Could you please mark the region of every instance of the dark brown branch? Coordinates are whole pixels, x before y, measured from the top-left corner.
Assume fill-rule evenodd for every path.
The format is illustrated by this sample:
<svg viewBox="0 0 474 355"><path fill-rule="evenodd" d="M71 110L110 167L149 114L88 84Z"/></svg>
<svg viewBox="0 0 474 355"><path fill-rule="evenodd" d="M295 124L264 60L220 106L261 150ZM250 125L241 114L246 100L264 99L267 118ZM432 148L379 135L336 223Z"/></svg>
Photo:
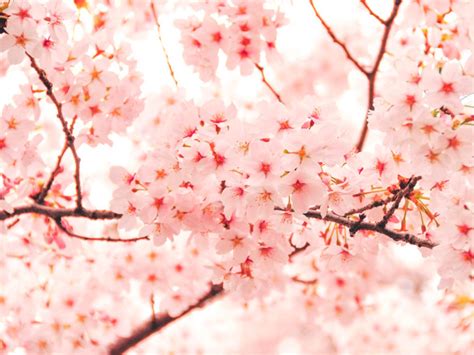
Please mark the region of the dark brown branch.
<svg viewBox="0 0 474 355"><path fill-rule="evenodd" d="M366 8L370 15L372 16L380 22L381 24L386 25L386 21L384 20L373 11L366 2L366 0L361 0L362 5Z"/></svg>
<svg viewBox="0 0 474 355"><path fill-rule="evenodd" d="M0 34L6 33L5 28L6 28L8 15L3 13L4 12L0 12Z"/></svg>
<svg viewBox="0 0 474 355"><path fill-rule="evenodd" d="M359 216L359 220L354 223L349 229L349 232L351 237L355 237L355 234L360 230L360 226L364 220L365 220L366 216L365 214L360 214Z"/></svg>
<svg viewBox="0 0 474 355"><path fill-rule="evenodd" d="M265 74L264 69L263 67L256 63L255 64L256 68L258 69L261 75L262 82L263 82L276 98L280 103L283 103L281 96L273 87L268 81L266 78Z"/></svg>
<svg viewBox="0 0 474 355"><path fill-rule="evenodd" d="M66 138L63 148L57 158L57 161L55 167L51 173L49 178L45 185L44 184L42 188L39 193L32 197L38 204L43 204L46 197L57 175L59 174L62 160L68 147L68 143ZM75 116L69 128L72 135L74 126L78 116Z"/></svg>
<svg viewBox="0 0 474 355"><path fill-rule="evenodd" d="M123 238L101 237L95 237L85 236L79 235L67 229L62 223L61 217L54 220L59 229L70 237L73 238L88 241L112 242L123 243L134 242L142 240L147 240L151 239L148 236L128 238Z"/></svg>
<svg viewBox="0 0 474 355"><path fill-rule="evenodd" d="M393 215L398 208L402 199L408 197L411 193L415 187L416 183L422 178L419 176L417 177L411 177L408 181L405 187L400 190L396 195L396 197L393 203L390 208L379 223L377 225L382 226L380 227L385 227L389 220Z"/></svg>
<svg viewBox="0 0 474 355"><path fill-rule="evenodd" d="M357 152L361 151L366 139L368 131L368 115L370 111L374 109L375 87L376 78L380 64L386 51L386 48L390 32L395 19L398 13L402 0L394 0L394 5L391 13L388 19L385 21L380 18L379 21L384 24L385 28L381 40L378 52L371 70L365 69L349 51L346 44L337 38L337 37L332 29L319 13L314 4L313 0L308 0L316 16L334 42L342 48L348 58L359 70L363 74L368 78L368 94L367 111L362 130L355 148ZM362 0L363 5L368 9L371 14L376 16L366 3Z"/></svg>
<svg viewBox="0 0 474 355"><path fill-rule="evenodd" d="M53 183L57 175L59 174L61 166L61 163L67 149L68 149L68 145L66 141L60 153L57 158L57 161L55 167L51 173L49 178L45 185L43 185L43 186L39 193L34 196L33 198L37 203L42 204L52 186Z"/></svg>
<svg viewBox="0 0 474 355"><path fill-rule="evenodd" d="M176 78L166 49L163 42L161 32L161 27L159 22L157 13L153 0L150 3L150 7L154 20L157 30L160 43L162 50L164 54L167 65L171 76L176 86L178 86L178 82Z"/></svg>
<svg viewBox="0 0 474 355"><path fill-rule="evenodd" d="M163 328L181 318L196 308L204 306L207 303L215 300L224 293L223 284L213 285L209 291L198 300L198 302L188 307L186 310L176 317L172 317L167 314L157 315L153 314L150 320L149 320L144 323L134 331L133 331L131 335L125 338L122 338L110 346L109 351L109 355L117 355L122 354L156 332L160 331ZM310 244L306 243L302 248L296 248L290 255L290 259L305 250Z"/></svg>
<svg viewBox="0 0 474 355"><path fill-rule="evenodd" d="M25 214L39 214L55 219L66 217L70 217L85 218L93 220L104 220L119 219L123 215L107 210L93 210L83 209L79 210L76 208L54 208L34 203L29 205L22 206L15 208L11 214L6 211L0 211L0 221L9 219L13 217Z"/></svg>
<svg viewBox="0 0 474 355"><path fill-rule="evenodd" d="M313 0L308 0L312 8L314 13L333 41L342 48L346 55L349 60L363 73L368 77L369 73L357 60L349 51L345 43L338 39L332 29L324 19L316 8L314 4Z"/></svg>
<svg viewBox="0 0 474 355"><path fill-rule="evenodd" d="M385 28L382 37L378 53L373 66L372 70L368 73L367 77L369 81L368 86L368 96L367 111L362 130L358 142L356 146L356 151L358 152L362 150L367 136L368 130L368 116L370 111L374 109L375 87L376 78L380 64L386 51L386 48L390 32L395 19L398 13L402 0L395 0L393 8L391 13L388 19L384 22Z"/></svg>
<svg viewBox="0 0 474 355"><path fill-rule="evenodd" d="M386 228L381 226L377 224L352 220L332 213L328 213L324 218L319 211L310 211L303 214L309 218L314 218L326 221L334 222L338 224L343 225L350 228L356 224L358 224L357 229L360 230L374 231L387 236L395 241L400 241L411 244L421 247L432 248L436 246L437 244L427 240L417 237L413 234L397 232Z"/></svg>
<svg viewBox="0 0 474 355"><path fill-rule="evenodd" d="M203 306L207 303L218 298L224 292L222 284L211 286L210 290L205 294L195 303L189 306L187 309L177 316L173 317L167 314L158 315L155 317L147 321L138 328L128 337L120 339L109 347L109 355L118 355L123 353L156 332L164 328L170 324L178 320L195 309Z"/></svg>
<svg viewBox="0 0 474 355"><path fill-rule="evenodd" d="M394 195L387 198L386 199L376 200L366 205L359 208L353 209L348 212L344 214L344 217L348 217L348 216L364 212L364 211L372 209L378 207L383 206L395 200L397 195L395 193Z"/></svg>
<svg viewBox="0 0 474 355"><path fill-rule="evenodd" d="M73 156L75 165L75 172L74 176L76 188L76 208L79 210L83 208L82 203L82 197L80 177L80 159L77 153L74 143L75 138L72 134L70 129L67 124L62 111L62 105L57 99L53 91L53 86L47 77L45 71L38 66L34 58L30 54L26 52L26 54L30 60L31 66L36 72L40 80L46 88L46 93L53 103L56 108L57 116L61 123L63 131L65 135L67 144Z"/></svg>

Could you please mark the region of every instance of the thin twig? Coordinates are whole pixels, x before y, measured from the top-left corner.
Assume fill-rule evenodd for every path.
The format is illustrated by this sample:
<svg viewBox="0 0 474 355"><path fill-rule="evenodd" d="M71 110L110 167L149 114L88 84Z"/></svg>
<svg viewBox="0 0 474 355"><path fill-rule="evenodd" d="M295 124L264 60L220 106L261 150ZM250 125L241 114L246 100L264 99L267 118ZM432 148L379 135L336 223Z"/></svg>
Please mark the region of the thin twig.
<svg viewBox="0 0 474 355"><path fill-rule="evenodd" d="M387 212L383 217L381 221L377 223L378 226L385 227L389 220L393 215L398 208L402 199L408 197L415 187L416 183L421 179L421 175L416 177L411 177L408 181L405 187L400 190L396 195L396 197L393 203L390 208Z"/></svg>
<svg viewBox="0 0 474 355"><path fill-rule="evenodd" d="M386 25L386 21L384 20L372 10L366 2L366 0L361 0L362 5L365 7L370 14L371 15L381 23L381 24Z"/></svg>
<svg viewBox="0 0 474 355"><path fill-rule="evenodd" d="M386 48L390 32L395 19L398 13L402 0L394 0L394 5L391 13L389 17L386 21L381 20L385 27L380 43L379 50L370 71L364 68L359 62L349 51L346 44L337 38L337 37L332 29L319 13L314 4L313 0L308 0L316 16L334 42L341 47L350 61L358 68L361 73L365 75L368 80L368 96L367 109L363 127L357 143L355 149L357 152L361 151L366 139L368 131L368 116L370 111L374 109L375 87L376 78L380 64L386 51ZM363 0L362 2L366 8L370 9Z"/></svg>
<svg viewBox="0 0 474 355"><path fill-rule="evenodd" d="M169 69L170 74L176 86L178 86L178 82L176 78L166 49L163 42L161 32L161 27L159 22L157 13L153 0L150 3L150 7L154 20L157 30L160 43L163 52Z"/></svg>
<svg viewBox="0 0 474 355"><path fill-rule="evenodd" d="M359 208L353 209L347 212L342 216L347 217L356 214L364 212L364 211L372 209L378 207L383 206L395 200L397 195L395 194L385 199L377 200L376 200L366 205Z"/></svg>
<svg viewBox="0 0 474 355"><path fill-rule="evenodd" d="M49 191L50 190L55 179L58 174L59 174L62 160L68 147L67 141L66 141L60 153L57 158L57 161L55 167L51 173L49 178L47 182L36 196L34 196L34 199L37 203L42 204Z"/></svg>
<svg viewBox="0 0 474 355"><path fill-rule="evenodd" d="M280 103L283 103L281 96L273 87L268 81L265 74L264 69L263 67L256 63L255 64L256 68L258 69L261 75L262 82L263 82L276 98Z"/></svg>
<svg viewBox="0 0 474 355"><path fill-rule="evenodd" d="M313 285L317 283L318 281L318 279L317 278L309 280L305 280L298 277L299 276L294 276L290 279L294 282L303 284L308 285Z"/></svg>
<svg viewBox="0 0 474 355"><path fill-rule="evenodd" d="M312 8L314 13L321 23L325 29L334 42L342 48L346 55L349 60L363 73L368 77L369 73L357 60L349 51L345 43L344 43L339 39L337 37L330 26L328 24L323 18L319 12L314 4L313 0L308 0Z"/></svg>
<svg viewBox="0 0 474 355"><path fill-rule="evenodd" d="M67 144L73 156L75 165L75 171L74 176L76 188L76 208L79 210L83 209L82 202L82 197L80 177L80 159L77 153L74 143L75 138L72 134L70 129L67 124L62 111L62 105L57 99L53 91L53 86L51 82L47 77L45 71L38 66L34 58L30 54L26 52L26 54L29 58L31 63L31 67L36 71L40 80L46 88L46 94L51 100L55 106L57 111L57 116L61 123L66 139Z"/></svg>
<svg viewBox="0 0 474 355"><path fill-rule="evenodd" d="M46 197L53 184L55 179L60 172L61 164L63 158L68 147L68 143L66 138L63 148L57 158L57 161L55 167L51 173L49 178L46 184L42 186L42 189L32 198L39 204L43 204ZM77 115L75 115L70 125L69 129L72 135L75 123L77 119Z"/></svg>

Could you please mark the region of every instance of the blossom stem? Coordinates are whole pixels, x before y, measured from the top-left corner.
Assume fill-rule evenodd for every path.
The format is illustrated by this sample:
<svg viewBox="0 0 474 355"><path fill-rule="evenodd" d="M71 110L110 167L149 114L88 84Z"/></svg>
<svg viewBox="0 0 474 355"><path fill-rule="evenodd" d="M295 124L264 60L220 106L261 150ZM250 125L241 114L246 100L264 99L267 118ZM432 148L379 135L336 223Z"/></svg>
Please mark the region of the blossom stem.
<svg viewBox="0 0 474 355"><path fill-rule="evenodd" d="M157 11L153 1L150 2L150 7L153 17L157 30L158 36L162 50L164 54L165 58L171 77L175 84L177 88L178 86L178 82L175 76L174 71L169 58L168 53L164 45L162 38L161 32L161 28L158 17Z"/></svg>
<svg viewBox="0 0 474 355"><path fill-rule="evenodd" d="M265 72L263 67L256 63L255 64L256 68L258 69L261 75L262 82L263 82L276 98L279 102L283 104L283 99L282 101L281 96L273 87L268 81L266 78Z"/></svg>

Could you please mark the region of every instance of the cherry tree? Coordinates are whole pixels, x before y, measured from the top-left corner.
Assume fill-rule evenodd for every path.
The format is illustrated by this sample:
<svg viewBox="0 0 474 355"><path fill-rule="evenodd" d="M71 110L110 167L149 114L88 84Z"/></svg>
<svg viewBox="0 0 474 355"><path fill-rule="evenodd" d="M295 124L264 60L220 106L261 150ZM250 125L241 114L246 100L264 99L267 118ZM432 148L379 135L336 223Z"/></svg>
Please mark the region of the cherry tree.
<svg viewBox="0 0 474 355"><path fill-rule="evenodd" d="M183 353L445 353L468 354L474 346L474 225L473 162L474 2L467 0L336 0L191 0L4 0L0 2L0 78L2 87L0 129L0 354Z"/></svg>

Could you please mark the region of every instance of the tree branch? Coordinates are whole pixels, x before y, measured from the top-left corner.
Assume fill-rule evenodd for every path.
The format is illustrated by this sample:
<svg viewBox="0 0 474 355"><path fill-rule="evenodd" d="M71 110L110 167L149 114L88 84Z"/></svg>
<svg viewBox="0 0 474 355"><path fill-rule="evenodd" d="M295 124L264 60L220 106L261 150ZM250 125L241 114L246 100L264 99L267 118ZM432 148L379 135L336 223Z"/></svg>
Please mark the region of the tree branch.
<svg viewBox="0 0 474 355"><path fill-rule="evenodd" d="M203 306L207 303L218 298L224 292L222 284L217 285L212 285L209 291L205 294L195 303L191 305L178 316L172 317L167 314L158 315L149 320L144 323L134 331L133 331L131 335L125 338L121 338L109 347L109 355L119 355L136 345L151 335L178 320L195 309Z"/></svg>
<svg viewBox="0 0 474 355"><path fill-rule="evenodd" d="M309 218L314 218L326 221L334 222L338 224L343 225L350 228L357 224L357 230L365 230L377 232L387 236L395 241L401 241L421 247L432 248L436 246L437 244L427 240L417 237L413 234L397 232L386 228L383 226L377 224L360 221L352 220L342 216L340 216L330 212L324 217L322 215L319 211L310 211L303 214Z"/></svg>
<svg viewBox="0 0 474 355"><path fill-rule="evenodd" d="M366 0L361 0L362 5L366 8L370 15L371 15L382 24L385 25L386 25L386 21L384 20L373 11L366 2Z"/></svg>
<svg viewBox="0 0 474 355"><path fill-rule="evenodd" d="M68 148L68 144L66 140L62 149L59 155L58 154L57 161L55 167L51 173L49 178L45 185L42 186L42 188L33 198L38 204L43 204L46 197L57 175L60 173L61 163L66 151ZM72 135L77 116L74 116L73 120L69 128Z"/></svg>
<svg viewBox="0 0 474 355"><path fill-rule="evenodd" d="M80 159L77 153L74 143L75 138L72 134L70 129L67 124L62 111L62 105L57 99L53 91L53 86L47 77L45 71L38 66L35 60L29 53L25 52L30 60L31 66L36 72L40 80L46 88L47 95L51 100L55 106L57 111L57 116L60 121L66 138L66 142L73 156L75 165L75 172L74 176L76 188L76 208L79 210L83 209L82 202L82 197L80 177Z"/></svg>
<svg viewBox="0 0 474 355"><path fill-rule="evenodd" d="M415 186L417 183L421 178L420 176L416 177L411 177L406 184L406 186L399 191L396 195L396 197L393 203L387 213L383 216L382 220L378 223L376 224L382 227L385 227L389 220L393 215L398 208L402 199L408 197L413 190Z"/></svg>
<svg viewBox="0 0 474 355"><path fill-rule="evenodd" d="M322 17L315 6L313 0L308 0L316 16L334 42L342 48L348 59L368 78L368 94L367 111L362 130L355 148L357 152L361 151L366 139L368 131L368 115L370 111L374 109L375 87L376 78L380 64L386 51L386 48L390 32L395 19L398 13L402 0L394 0L394 5L391 13L388 19L385 21L378 17L368 6L364 0L361 0L362 4L368 9L370 13L378 19L385 27L380 44L378 52L371 70L369 71L363 67L353 55L349 51L345 43L339 40L332 29Z"/></svg>
<svg viewBox="0 0 474 355"><path fill-rule="evenodd" d="M0 221L9 219L15 216L32 213L47 216L54 220L59 218L68 217L85 218L93 220L104 220L119 219L123 215L107 210L89 210L84 208L80 210L76 208L55 208L33 203L33 204L22 206L15 208L12 213L0 210Z"/></svg>
<svg viewBox="0 0 474 355"><path fill-rule="evenodd" d="M396 193L388 198L374 201L366 205L359 208L353 209L349 211L342 216L346 217L356 214L361 213L367 210L386 205L391 202L395 200L397 196Z"/></svg>
<svg viewBox="0 0 474 355"><path fill-rule="evenodd" d="M60 168L61 163L67 149L68 149L68 145L66 141L60 153L57 158L57 161L55 167L51 173L49 178L45 185L43 185L43 186L39 193L34 196L33 198L38 204L42 204L52 186L53 183L57 175L59 174Z"/></svg>
<svg viewBox="0 0 474 355"><path fill-rule="evenodd" d="M369 75L369 73L357 60L349 51L345 43L344 43L340 40L339 40L331 28L322 17L319 12L316 8L314 4L313 0L309 0L309 2L312 8L314 13L325 29L326 31L335 43L341 47L345 53L347 57L361 72L367 76Z"/></svg>
<svg viewBox="0 0 474 355"><path fill-rule="evenodd" d="M362 150L367 136L368 130L368 116L370 111L374 109L375 87L376 78L380 64L386 51L386 48L390 32L395 19L398 13L402 0L394 0L394 5L391 13L388 19L384 22L385 28L382 37L378 53L373 66L372 70L368 73L367 77L369 81L368 86L368 96L367 111L362 130L358 142L356 146L356 151L359 152Z"/></svg>
<svg viewBox="0 0 474 355"><path fill-rule="evenodd" d="M264 68L258 64L256 62L255 65L257 69L258 69L261 75L262 82L264 83L280 103L283 103L281 96L272 86L267 80L264 72Z"/></svg>

